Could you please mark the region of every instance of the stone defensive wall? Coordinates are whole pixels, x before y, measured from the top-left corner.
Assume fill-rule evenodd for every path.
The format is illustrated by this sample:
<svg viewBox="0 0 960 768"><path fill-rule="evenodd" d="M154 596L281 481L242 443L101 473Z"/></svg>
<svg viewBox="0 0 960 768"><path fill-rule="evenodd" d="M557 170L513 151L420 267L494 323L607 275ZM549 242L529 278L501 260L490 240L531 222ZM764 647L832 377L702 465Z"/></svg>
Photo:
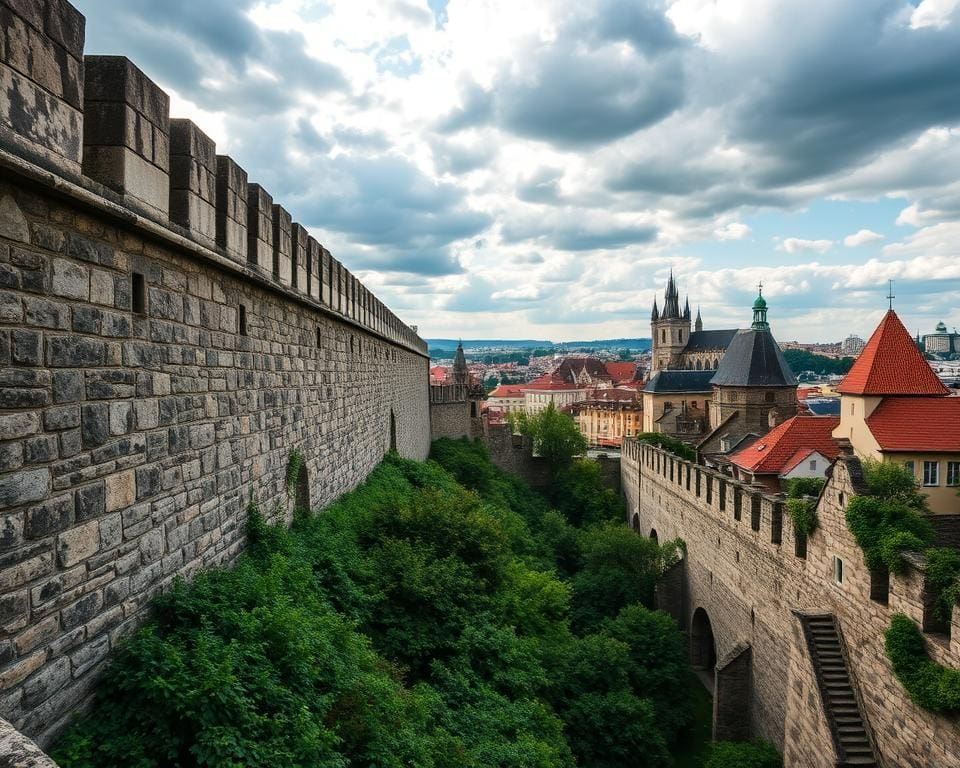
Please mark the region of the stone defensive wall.
<svg viewBox="0 0 960 768"><path fill-rule="evenodd" d="M0 716L44 747L89 696L112 647L137 626L151 597L178 576L232 561L242 549L248 502L253 499L270 519L288 520L294 506L320 507L361 482L390 447L415 460L427 457L430 435L426 344L365 287L232 158L217 154L215 143L188 120L169 118L169 97L125 57L83 56L84 18L65 0L0 0ZM294 448L304 457L298 485L287 487L285 474ZM0 721L0 749L16 736Z"/></svg>
<svg viewBox="0 0 960 768"><path fill-rule="evenodd" d="M924 581L924 560L916 555L903 575L871 573L844 519L845 502L864 488L858 459L841 456L817 503L818 526L805 542L796 537L782 496L773 496L648 444L626 441L621 460L623 488L631 524L640 535L656 537L660 542L679 537L687 544L684 559L668 572L658 590L658 606L672 613L688 633L692 663L710 674L714 685L714 731L717 738L763 737L782 748L787 768L824 768L847 765L824 711L824 698L802 628L803 618L833 615L845 651L851 681L874 741L880 764L889 768L954 768L960 765L960 725L957 718L937 715L913 705L894 675L884 649L884 634L894 613L905 613L924 629L929 656L945 665L960 667L960 609L955 606L950 627L936 627Z"/></svg>

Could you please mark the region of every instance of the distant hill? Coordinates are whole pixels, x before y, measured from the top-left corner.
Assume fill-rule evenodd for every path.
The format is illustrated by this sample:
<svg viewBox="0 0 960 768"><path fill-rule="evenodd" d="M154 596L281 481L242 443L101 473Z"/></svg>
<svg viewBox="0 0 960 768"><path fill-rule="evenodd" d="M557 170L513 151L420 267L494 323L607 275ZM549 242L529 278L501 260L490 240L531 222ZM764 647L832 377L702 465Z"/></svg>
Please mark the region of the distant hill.
<svg viewBox="0 0 960 768"><path fill-rule="evenodd" d="M462 340L465 349L486 348L494 347L498 348L527 349L554 346L553 342L546 340L505 340L499 339L477 340L466 339ZM456 349L461 340L457 339L425 339L431 349Z"/></svg>
<svg viewBox="0 0 960 768"><path fill-rule="evenodd" d="M569 349L627 349L641 351L649 349L652 341L648 338L622 338L615 339L584 341L556 342L545 340L533 340L527 339L515 340L493 339L464 339L462 342L465 350L484 348L514 349L518 350L552 348L560 352ZM455 339L425 339L431 351L436 350L454 350L461 340Z"/></svg>

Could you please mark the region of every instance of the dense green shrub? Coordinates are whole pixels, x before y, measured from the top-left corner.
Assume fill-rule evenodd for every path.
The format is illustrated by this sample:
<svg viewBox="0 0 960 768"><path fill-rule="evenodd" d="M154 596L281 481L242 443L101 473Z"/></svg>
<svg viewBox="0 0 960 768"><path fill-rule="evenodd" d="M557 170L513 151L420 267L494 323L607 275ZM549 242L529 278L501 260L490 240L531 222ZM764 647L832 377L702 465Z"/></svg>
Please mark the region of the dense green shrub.
<svg viewBox="0 0 960 768"><path fill-rule="evenodd" d="M927 548L924 553L927 561L926 580L926 586L936 596L935 615L939 620L949 623L952 616L953 606L960 601L960 551L952 548Z"/></svg>
<svg viewBox="0 0 960 768"><path fill-rule="evenodd" d="M631 688L651 700L659 728L668 735L678 733L690 723L692 716L691 699L682 682L689 673L688 651L682 636L676 632L674 620L662 611L650 611L637 603L623 608L615 618L606 620L602 627L603 633L627 645L629 656L627 672Z"/></svg>
<svg viewBox="0 0 960 768"><path fill-rule="evenodd" d="M777 751L771 744L761 741L752 742L718 742L712 745L704 768L782 768L783 762L781 757Z"/></svg>
<svg viewBox="0 0 960 768"><path fill-rule="evenodd" d="M621 497L612 489L604 486L599 465L595 460L576 460L560 474L552 485L550 496L556 509L564 515L571 524L578 526L607 522L619 522L625 520L625 508Z"/></svg>
<svg viewBox="0 0 960 768"><path fill-rule="evenodd" d="M784 484L784 493L789 498L802 498L805 496L819 496L826 482L825 478L817 477L799 477L786 480Z"/></svg>
<svg viewBox="0 0 960 768"><path fill-rule="evenodd" d="M638 536L622 524L606 523L585 529L582 535L582 569L572 577L573 594L572 615L574 627L583 631L592 631L605 619L616 615L624 607L636 603L652 606L655 583L663 570L679 556L678 542L667 542L661 546L651 539Z"/></svg>
<svg viewBox="0 0 960 768"><path fill-rule="evenodd" d="M666 678L689 670L677 661L683 638L670 619L635 605L620 609L649 593L667 554L619 527L644 548L631 550L606 527L579 529L548 508L544 499L497 470L474 443L450 441L434 446L434 455L476 490L468 490L436 462L414 463L390 454L362 485L316 516L300 515L291 530L266 525L252 504L248 524L250 546L233 569L205 572L156 600L151 620L115 654L90 713L70 728L53 752L62 768L283 766L333 768L375 766L573 768L575 760L594 766L670 765L667 746L687 716ZM580 637L570 628L571 603L603 584L614 585L615 596L593 607L592 634ZM653 657L666 659L664 668L650 666ZM626 588L640 574L641 589ZM613 560L601 568L604 553Z"/></svg>
<svg viewBox="0 0 960 768"><path fill-rule="evenodd" d="M639 441L655 445L683 459L691 461L697 461L696 451L692 447L680 440L661 433L649 432L639 433L637 437Z"/></svg>
<svg viewBox="0 0 960 768"><path fill-rule="evenodd" d="M571 416L556 409L552 401L544 410L532 415L522 412L509 413L510 423L516 431L531 438L534 452L543 458L554 475L569 467L575 457L585 454L588 447L586 439Z"/></svg>
<svg viewBox="0 0 960 768"><path fill-rule="evenodd" d="M922 634L916 624L904 614L895 614L885 636L885 648L897 678L903 685L911 699L916 705L932 711L951 713L960 712L960 670L945 667L931 660L926 651Z"/></svg>
<svg viewBox="0 0 960 768"><path fill-rule="evenodd" d="M786 510L792 522L795 533L798 538L808 536L814 532L818 524L818 520L816 515L815 506L806 499L802 498L788 498L785 505Z"/></svg>
<svg viewBox="0 0 960 768"><path fill-rule="evenodd" d="M926 515L926 499L917 492L913 475L898 464L867 460L863 462L864 476L870 495L852 497L845 512L847 525L864 554L866 563L870 569L886 568L894 572L901 572L905 565L901 553L910 550L920 551L933 539L933 529Z"/></svg>

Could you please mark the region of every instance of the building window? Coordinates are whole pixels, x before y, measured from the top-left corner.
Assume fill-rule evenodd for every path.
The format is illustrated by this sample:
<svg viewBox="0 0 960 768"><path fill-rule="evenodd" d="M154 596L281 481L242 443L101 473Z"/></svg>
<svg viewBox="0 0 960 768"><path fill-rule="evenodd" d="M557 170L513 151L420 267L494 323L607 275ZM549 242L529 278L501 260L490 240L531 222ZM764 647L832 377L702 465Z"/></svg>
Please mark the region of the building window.
<svg viewBox="0 0 960 768"><path fill-rule="evenodd" d="M947 464L947 486L956 486L960 485L960 461L949 461Z"/></svg>
<svg viewBox="0 0 960 768"><path fill-rule="evenodd" d="M239 331L240 335L245 336L247 335L247 319L246 308L242 303L239 307Z"/></svg>
<svg viewBox="0 0 960 768"><path fill-rule="evenodd" d="M317 326L316 329L316 344L317 348L322 347L322 334L321 327Z"/></svg>
<svg viewBox="0 0 960 768"><path fill-rule="evenodd" d="M817 470L817 461L812 459L809 463L809 469L813 471Z"/></svg>
<svg viewBox="0 0 960 768"><path fill-rule="evenodd" d="M915 464L914 460L904 461L904 467L911 475L915 477Z"/></svg>
<svg viewBox="0 0 960 768"><path fill-rule="evenodd" d="M135 272L132 275L132 311L137 314L146 314L146 297L145 282L143 274Z"/></svg>
<svg viewBox="0 0 960 768"><path fill-rule="evenodd" d="M766 392L764 395L764 399L766 403L770 403L774 402L775 397L773 392Z"/></svg>
<svg viewBox="0 0 960 768"><path fill-rule="evenodd" d="M662 330L661 333L661 342L664 343L665 343L665 330Z"/></svg>
<svg viewBox="0 0 960 768"><path fill-rule="evenodd" d="M843 560L835 556L834 555L833 560L834 579L836 584L843 584Z"/></svg>
<svg viewBox="0 0 960 768"><path fill-rule="evenodd" d="M924 461L923 472L923 486L939 486L939 462L933 461Z"/></svg>

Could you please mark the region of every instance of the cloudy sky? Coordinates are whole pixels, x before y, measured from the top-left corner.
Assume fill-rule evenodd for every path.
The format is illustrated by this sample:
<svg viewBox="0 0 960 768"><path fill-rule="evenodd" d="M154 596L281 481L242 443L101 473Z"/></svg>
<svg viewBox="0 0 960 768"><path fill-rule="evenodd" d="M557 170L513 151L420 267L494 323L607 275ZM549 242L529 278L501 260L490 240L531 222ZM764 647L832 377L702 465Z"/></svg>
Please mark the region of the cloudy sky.
<svg viewBox="0 0 960 768"><path fill-rule="evenodd" d="M708 328L746 325L757 281L763 281L777 338L823 341L870 332L886 308L887 278L895 279L896 307L910 329L960 325L960 0L308 0L73 0L87 18L87 53L125 54L171 94L173 116L190 117L389 305L425 336L573 339L648 335L651 302L672 268Z"/></svg>

